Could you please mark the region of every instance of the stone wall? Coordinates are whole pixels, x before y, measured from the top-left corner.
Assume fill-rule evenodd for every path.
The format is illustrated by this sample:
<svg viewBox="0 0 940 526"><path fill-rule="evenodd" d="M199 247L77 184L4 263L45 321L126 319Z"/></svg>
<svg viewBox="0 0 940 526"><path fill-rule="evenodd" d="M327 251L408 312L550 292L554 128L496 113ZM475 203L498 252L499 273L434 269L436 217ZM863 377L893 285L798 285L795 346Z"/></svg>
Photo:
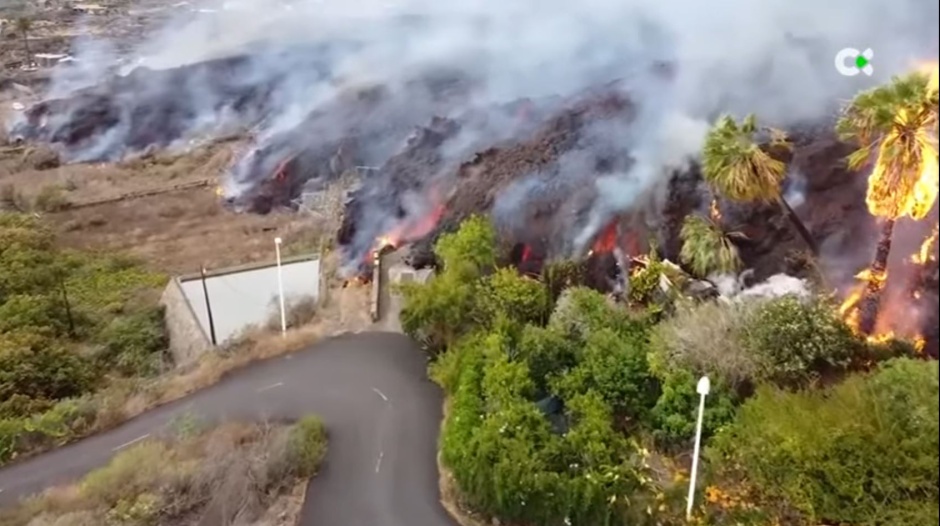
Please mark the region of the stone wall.
<svg viewBox="0 0 940 526"><path fill-rule="evenodd" d="M212 348L210 341L196 318L191 306L182 291L178 278L174 278L169 281L161 297L161 304L166 308L166 324L170 342L170 351L176 366L184 366L193 362Z"/></svg>

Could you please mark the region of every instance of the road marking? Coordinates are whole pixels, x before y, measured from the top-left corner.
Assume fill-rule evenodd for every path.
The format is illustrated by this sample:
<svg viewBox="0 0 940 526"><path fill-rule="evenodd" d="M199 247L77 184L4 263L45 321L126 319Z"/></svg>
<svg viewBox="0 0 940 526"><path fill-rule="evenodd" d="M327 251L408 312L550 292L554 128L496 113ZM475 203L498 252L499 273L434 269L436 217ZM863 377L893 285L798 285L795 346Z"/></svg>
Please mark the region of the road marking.
<svg viewBox="0 0 940 526"><path fill-rule="evenodd" d="M389 400L387 396L381 391L373 386L372 390L386 402L390 401Z"/></svg>
<svg viewBox="0 0 940 526"><path fill-rule="evenodd" d="M284 385L284 383L282 382L278 382L258 389L255 391L259 393L279 387Z"/></svg>
<svg viewBox="0 0 940 526"><path fill-rule="evenodd" d="M148 433L116 447L111 450L114 451L118 451L143 440L149 437L151 435Z"/></svg>
<svg viewBox="0 0 940 526"><path fill-rule="evenodd" d="M375 472L378 473L380 472L381 464L384 456L384 452L380 451L379 455L377 459L375 468Z"/></svg>

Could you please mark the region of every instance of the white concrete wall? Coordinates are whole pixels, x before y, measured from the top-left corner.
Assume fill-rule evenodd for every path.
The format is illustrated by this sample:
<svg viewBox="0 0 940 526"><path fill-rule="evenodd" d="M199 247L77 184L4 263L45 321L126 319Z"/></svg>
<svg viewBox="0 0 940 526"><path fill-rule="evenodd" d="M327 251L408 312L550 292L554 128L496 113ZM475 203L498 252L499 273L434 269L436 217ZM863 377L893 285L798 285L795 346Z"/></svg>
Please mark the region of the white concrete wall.
<svg viewBox="0 0 940 526"><path fill-rule="evenodd" d="M278 315L278 293L277 266L266 267L208 277L206 281L218 345L222 344L251 327L266 324L272 315ZM289 307L291 299L306 297L318 298L319 294L320 260L306 260L282 264L285 301ZM180 282L182 289L206 335L210 334L208 318L201 279L197 278Z"/></svg>

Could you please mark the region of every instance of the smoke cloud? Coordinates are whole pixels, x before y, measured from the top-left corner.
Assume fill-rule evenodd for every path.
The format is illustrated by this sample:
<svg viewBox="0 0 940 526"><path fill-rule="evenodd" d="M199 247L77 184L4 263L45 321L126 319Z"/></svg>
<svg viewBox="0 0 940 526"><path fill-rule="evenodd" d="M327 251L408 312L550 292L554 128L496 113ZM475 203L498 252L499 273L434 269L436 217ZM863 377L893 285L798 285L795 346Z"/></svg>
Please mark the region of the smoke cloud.
<svg viewBox="0 0 940 526"><path fill-rule="evenodd" d="M434 0L244 0L201 3L198 10L183 11L133 51L128 64L159 70L247 53L235 70L239 77L225 80L192 78L183 83L145 85L146 97L158 91L187 100L190 133L204 133L222 121L228 122L235 106L233 88L268 90L254 115L258 148L310 117L313 111L339 97L346 87L372 83L390 87L395 101L395 118L409 114L421 117L403 127L419 124L433 109L402 86L421 72L444 67L459 72L474 88L451 112L516 100L565 96L617 79L639 110L631 127L599 126L585 132L630 152L631 162L628 168L593 179L598 199L584 228L575 236L574 245L583 245L611 214L635 207L662 179L667 168L679 166L698 151L707 123L720 112L757 113L764 122L784 127L831 116L838 104L859 90L910 69L914 59L937 58L939 4L929 0L761 0L581 0L465 0L457 3ZM843 77L837 73L832 59L844 47L873 48L874 76ZM131 120L137 113L128 110L115 112L121 123L87 147L99 152L124 151L113 147L138 124ZM102 68L90 65L57 78L53 91L57 95L98 82ZM541 179L537 173L497 204L497 216L513 209L512 197L528 195ZM93 64L110 55L108 46L87 44L88 54L79 58ZM228 193L246 192L245 170L235 170L235 180L225 188ZM347 122L319 122L325 136L349 126ZM396 152L383 146L369 159L379 165ZM652 73L654 64L669 64L669 79ZM455 140L461 145L478 141L465 136ZM575 180L585 174L560 173Z"/></svg>

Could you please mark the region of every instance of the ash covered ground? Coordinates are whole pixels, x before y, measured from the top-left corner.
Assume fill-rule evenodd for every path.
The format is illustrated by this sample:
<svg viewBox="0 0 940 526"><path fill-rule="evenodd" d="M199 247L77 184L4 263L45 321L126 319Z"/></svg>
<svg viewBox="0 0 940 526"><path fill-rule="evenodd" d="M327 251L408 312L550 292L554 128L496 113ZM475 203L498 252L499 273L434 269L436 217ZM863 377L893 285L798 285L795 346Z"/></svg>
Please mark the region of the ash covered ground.
<svg viewBox="0 0 940 526"><path fill-rule="evenodd" d="M419 267L434 262L430 249L437 236L473 213L490 214L508 245L521 245L538 259L583 256L614 223L624 237L614 241L628 252L642 251L654 239L666 258L678 260L678 230L684 215L705 209L710 199L695 162L709 122L720 113L756 113L762 121L788 131L795 141L785 192L822 248L820 262L808 261L798 238L774 207L722 205L728 223L746 235L739 245L745 262L758 279L782 272L799 275L818 262L837 287L847 286L869 259L876 234L864 202L865 176L845 170L844 158L852 148L835 140L830 131L837 107L857 91L909 70L914 60L937 59L938 5L924 0L903 0L886 9L881 2L837 0L823 6L809 1L760 3L733 0L719 4L592 1L582 4L524 1L508 6L489 0L446 6L424 0L407 0L395 5L302 1L272 5L259 0L183 14L130 50L123 63L146 65L112 75L100 55L88 55L82 68L53 75L48 97L13 117L9 124L10 139L49 143L68 162L115 161L156 149L186 149L195 142L238 133L246 137L244 151L221 178L222 196L234 211L264 214L276 209L316 206L316 196L347 175L355 180L336 236L351 273L361 271L379 242L412 243L411 262ZM862 42L876 50L879 61L873 77L840 77L832 66L836 50ZM906 270L903 260L936 221L936 211L929 221L903 226L896 248L899 271L924 275L929 302L937 304L936 268Z"/></svg>

